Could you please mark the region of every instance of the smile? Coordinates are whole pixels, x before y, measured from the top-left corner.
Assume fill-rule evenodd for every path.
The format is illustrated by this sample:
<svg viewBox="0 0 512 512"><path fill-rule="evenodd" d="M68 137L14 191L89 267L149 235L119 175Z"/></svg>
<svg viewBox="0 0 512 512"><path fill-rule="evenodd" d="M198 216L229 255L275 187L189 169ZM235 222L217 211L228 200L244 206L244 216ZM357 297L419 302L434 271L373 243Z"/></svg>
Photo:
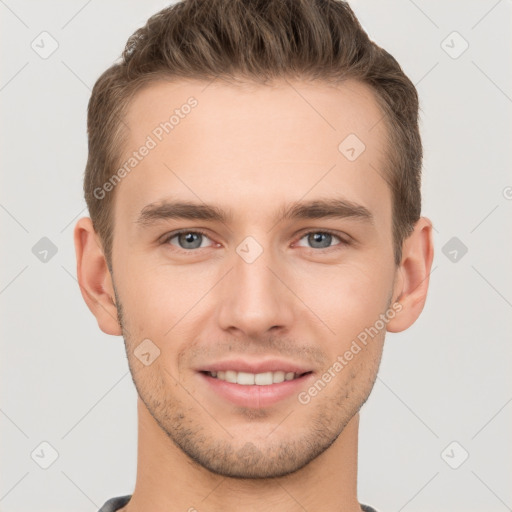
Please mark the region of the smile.
<svg viewBox="0 0 512 512"><path fill-rule="evenodd" d="M292 372L279 371L258 373L257 374L246 372L239 372L232 370L225 371L219 371L205 372L210 376L217 379L228 382L248 386L254 385L261 386L266 386L296 379L309 372L301 374Z"/></svg>

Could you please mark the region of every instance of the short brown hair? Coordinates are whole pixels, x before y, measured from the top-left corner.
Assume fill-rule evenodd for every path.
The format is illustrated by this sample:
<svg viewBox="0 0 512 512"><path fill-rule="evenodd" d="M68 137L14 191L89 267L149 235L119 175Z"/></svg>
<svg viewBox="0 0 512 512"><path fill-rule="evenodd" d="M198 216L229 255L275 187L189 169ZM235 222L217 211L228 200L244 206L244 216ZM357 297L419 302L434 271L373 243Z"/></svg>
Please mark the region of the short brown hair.
<svg viewBox="0 0 512 512"><path fill-rule="evenodd" d="M161 79L187 79L213 80L218 77L235 82L242 79L261 84L273 79L292 77L330 83L339 83L347 79L355 79L371 87L382 110L387 136L386 164L382 174L393 192L393 245L396 266L401 262L403 241L410 235L421 212L421 182L422 146L418 123L419 102L416 88L393 57L369 38L347 2L339 0L184 0L167 7L149 18L145 24L130 36L119 61L106 70L95 83L88 107L88 133L89 151L84 180L85 198L94 227L100 237L110 270L113 235L113 191L100 199L95 191L107 182L120 164L125 133L123 117L134 94L146 84Z"/></svg>

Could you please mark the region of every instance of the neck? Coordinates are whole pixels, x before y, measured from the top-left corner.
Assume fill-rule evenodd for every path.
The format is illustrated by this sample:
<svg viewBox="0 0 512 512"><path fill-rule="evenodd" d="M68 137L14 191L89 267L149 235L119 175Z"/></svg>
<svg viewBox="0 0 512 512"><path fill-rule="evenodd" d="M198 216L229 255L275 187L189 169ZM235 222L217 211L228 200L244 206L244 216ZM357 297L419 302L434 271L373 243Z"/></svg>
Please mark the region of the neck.
<svg viewBox="0 0 512 512"><path fill-rule="evenodd" d="M138 417L139 421L137 474L136 485L131 500L121 512L141 512L148 510L155 512L198 512L218 512L243 508L252 512L271 512L278 508L292 512L320 509L324 512L362 512L357 499L357 451L359 414L355 415L330 447L307 465L294 473L282 477L269 479L241 479L226 477L212 473L192 460L171 441L155 421L139 398L138 403Z"/></svg>

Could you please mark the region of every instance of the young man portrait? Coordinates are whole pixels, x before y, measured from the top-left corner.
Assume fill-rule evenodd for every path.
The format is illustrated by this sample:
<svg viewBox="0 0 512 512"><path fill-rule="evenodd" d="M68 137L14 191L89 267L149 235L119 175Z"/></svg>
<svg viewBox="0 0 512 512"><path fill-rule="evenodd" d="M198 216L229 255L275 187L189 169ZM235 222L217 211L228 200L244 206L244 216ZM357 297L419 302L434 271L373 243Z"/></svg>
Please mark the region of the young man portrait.
<svg viewBox="0 0 512 512"><path fill-rule="evenodd" d="M137 482L132 495L109 498L101 512L266 511L354 512L379 510L379 503L361 504L357 495L358 416L377 378L386 333L406 331L420 316L426 300L433 255L432 222L421 214L422 146L418 123L419 102L416 88L392 56L370 40L347 3L339 0L184 0L159 11L129 38L121 59L102 74L94 86L88 108L89 151L83 186L90 216L79 219L74 230L78 280L83 297L104 333L123 337L130 371L138 396Z"/></svg>

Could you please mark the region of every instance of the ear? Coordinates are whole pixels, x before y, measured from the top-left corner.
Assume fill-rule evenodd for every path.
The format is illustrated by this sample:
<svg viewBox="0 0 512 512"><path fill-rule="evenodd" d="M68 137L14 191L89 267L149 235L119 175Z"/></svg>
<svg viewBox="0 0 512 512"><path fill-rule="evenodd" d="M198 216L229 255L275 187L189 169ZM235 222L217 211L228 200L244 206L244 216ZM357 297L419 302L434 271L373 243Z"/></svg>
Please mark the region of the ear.
<svg viewBox="0 0 512 512"><path fill-rule="evenodd" d="M397 272L397 276L394 293L395 301L400 303L402 307L393 319L387 323L387 332L400 332L406 330L417 320L423 309L426 300L433 257L432 223L427 217L420 217L416 224L413 232L404 242L402 252L402 260Z"/></svg>
<svg viewBox="0 0 512 512"><path fill-rule="evenodd" d="M116 335L121 335L122 331L118 320L117 309L114 300L114 290L112 280L99 238L94 229L92 221L89 217L83 217L77 223L74 230L74 240L77 263L77 277L82 295L88 307L95 317L101 330L107 334Z"/></svg>

